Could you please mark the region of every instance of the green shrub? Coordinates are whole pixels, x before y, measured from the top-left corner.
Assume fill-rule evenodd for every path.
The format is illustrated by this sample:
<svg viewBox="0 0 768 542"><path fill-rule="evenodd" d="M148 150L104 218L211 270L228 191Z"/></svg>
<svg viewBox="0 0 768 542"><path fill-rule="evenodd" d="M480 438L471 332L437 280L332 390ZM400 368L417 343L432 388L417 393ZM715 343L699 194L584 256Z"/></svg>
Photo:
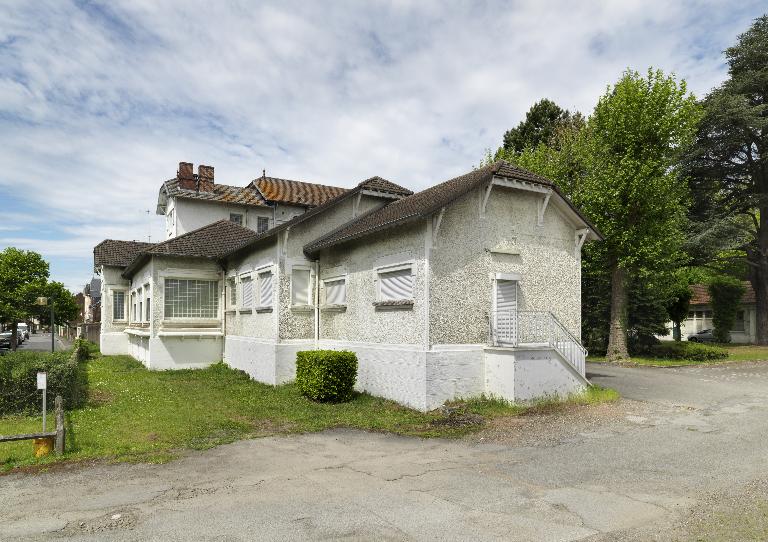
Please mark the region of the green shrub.
<svg viewBox="0 0 768 542"><path fill-rule="evenodd" d="M659 358L680 360L703 361L708 361L726 359L729 355L727 350L720 347L689 342L672 342L666 341L651 347L651 351L652 355Z"/></svg>
<svg viewBox="0 0 768 542"><path fill-rule="evenodd" d="M12 413L35 413L41 410L42 392L37 390L36 382L37 372L47 372L47 397L52 407L55 396L62 395L66 410L84 405L86 398L87 380L84 366L77 359L77 350L68 351L51 353L23 351L12 352L0 357L0 415Z"/></svg>
<svg viewBox="0 0 768 542"><path fill-rule="evenodd" d="M327 350L315 350L297 352L296 369L296 382L302 394L311 399L317 401L338 402L348 400L352 395L357 373L357 358L354 352Z"/></svg>
<svg viewBox="0 0 768 542"><path fill-rule="evenodd" d="M726 343L731 341L730 332L734 327L737 313L744 291L744 287L740 281L730 277L717 277L710 282L708 289L710 295L713 312L713 333L714 337L717 342Z"/></svg>

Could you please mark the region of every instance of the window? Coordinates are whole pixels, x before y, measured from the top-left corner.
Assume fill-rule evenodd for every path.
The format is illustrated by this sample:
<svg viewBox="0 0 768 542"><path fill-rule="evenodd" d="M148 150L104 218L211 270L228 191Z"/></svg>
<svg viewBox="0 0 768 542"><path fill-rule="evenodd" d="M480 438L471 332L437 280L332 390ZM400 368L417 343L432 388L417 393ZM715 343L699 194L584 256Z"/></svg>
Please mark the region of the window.
<svg viewBox="0 0 768 542"><path fill-rule="evenodd" d="M237 224L242 226L243 222L243 215L238 213L230 213L230 221Z"/></svg>
<svg viewBox="0 0 768 542"><path fill-rule="evenodd" d="M745 312L742 310L736 312L736 317L732 331L743 332L745 331Z"/></svg>
<svg viewBox="0 0 768 542"><path fill-rule="evenodd" d="M269 218L265 217L258 217L257 220L257 233L261 233L266 232L269 228Z"/></svg>
<svg viewBox="0 0 768 542"><path fill-rule="evenodd" d="M146 291L146 298L145 309L146 315L145 319L148 323L151 319L150 300L150 296L148 288Z"/></svg>
<svg viewBox="0 0 768 542"><path fill-rule="evenodd" d="M307 269L294 269L292 272L292 305L310 305L310 271Z"/></svg>
<svg viewBox="0 0 768 542"><path fill-rule="evenodd" d="M136 321L137 319L137 308L136 295L134 291L131 295L132 310L131 315L131 321Z"/></svg>
<svg viewBox="0 0 768 542"><path fill-rule="evenodd" d="M259 307L271 307L273 303L273 276L271 271L267 271L259 274Z"/></svg>
<svg viewBox="0 0 768 542"><path fill-rule="evenodd" d="M252 280L250 276L241 277L241 287L242 299L241 308L243 309L250 310L253 305L253 285Z"/></svg>
<svg viewBox="0 0 768 542"><path fill-rule="evenodd" d="M346 279L335 279L333 280L328 280L324 281L325 289L325 302L329 305L346 305Z"/></svg>
<svg viewBox="0 0 768 542"><path fill-rule="evenodd" d="M233 308L237 306L237 294L236 281L235 277L230 277L227 281L229 293L230 308Z"/></svg>
<svg viewBox="0 0 768 542"><path fill-rule="evenodd" d="M207 318L212 319L218 317L218 281L187 279L165 279L164 308L164 318Z"/></svg>
<svg viewBox="0 0 768 542"><path fill-rule="evenodd" d="M406 268L390 271L383 271L379 272L379 301L388 301L413 300L413 278L411 266Z"/></svg>
<svg viewBox="0 0 768 542"><path fill-rule="evenodd" d="M172 237L174 233L175 229L175 209L172 209L167 212L166 217L166 233L168 238Z"/></svg>
<svg viewBox="0 0 768 542"><path fill-rule="evenodd" d="M125 320L125 292L121 291L113 291L113 320Z"/></svg>
<svg viewBox="0 0 768 542"><path fill-rule="evenodd" d="M143 303L141 299L140 299L138 303L138 316L137 320L140 321L141 321L143 314Z"/></svg>

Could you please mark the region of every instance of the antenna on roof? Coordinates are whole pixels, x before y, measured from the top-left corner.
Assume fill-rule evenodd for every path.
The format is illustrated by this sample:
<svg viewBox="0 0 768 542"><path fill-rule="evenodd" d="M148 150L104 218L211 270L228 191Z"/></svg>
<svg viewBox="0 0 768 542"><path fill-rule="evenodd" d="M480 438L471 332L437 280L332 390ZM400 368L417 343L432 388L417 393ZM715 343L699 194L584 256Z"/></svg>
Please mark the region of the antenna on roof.
<svg viewBox="0 0 768 542"><path fill-rule="evenodd" d="M148 242L151 243L152 224L151 215L151 211L148 209L145 211L148 217Z"/></svg>
<svg viewBox="0 0 768 542"><path fill-rule="evenodd" d="M266 172L264 168L263 171L262 178L266 178Z"/></svg>

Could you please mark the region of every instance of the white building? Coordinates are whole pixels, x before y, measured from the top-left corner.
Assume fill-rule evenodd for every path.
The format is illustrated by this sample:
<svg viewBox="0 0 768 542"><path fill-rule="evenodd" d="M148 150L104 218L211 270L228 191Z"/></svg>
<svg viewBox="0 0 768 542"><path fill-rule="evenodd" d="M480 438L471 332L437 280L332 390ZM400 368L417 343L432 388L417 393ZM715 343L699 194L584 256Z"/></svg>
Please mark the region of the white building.
<svg viewBox="0 0 768 542"><path fill-rule="evenodd" d="M692 295L687 319L681 323L681 339L685 341L692 335L707 330L712 330L714 326L713 321L713 311L707 285L703 284L696 284L691 286ZM756 308L755 293L749 281L743 281L744 291L734 325L734 329L730 331L730 335L732 343L743 344L754 343L756 338ZM672 336L673 323L668 322L669 336L659 338L668 339Z"/></svg>
<svg viewBox="0 0 768 542"><path fill-rule="evenodd" d="M102 353L130 353L151 368L199 367L221 360L263 382L276 385L294 378L296 351L317 348L355 350L360 361L357 388L425 411L447 400L486 393L513 400L574 392L588 384L584 370L585 351L580 344L580 261L582 244L601 236L550 181L501 161L416 193L375 176L350 190L263 177L242 188L216 186L204 166L191 178L191 164L181 164L177 178L162 185L158 208L169 218L169 240L155 245L108 240L95 247L95 264L103 279ZM208 220L222 219L190 231L204 213ZM269 228L258 233L260 217L269 220Z"/></svg>

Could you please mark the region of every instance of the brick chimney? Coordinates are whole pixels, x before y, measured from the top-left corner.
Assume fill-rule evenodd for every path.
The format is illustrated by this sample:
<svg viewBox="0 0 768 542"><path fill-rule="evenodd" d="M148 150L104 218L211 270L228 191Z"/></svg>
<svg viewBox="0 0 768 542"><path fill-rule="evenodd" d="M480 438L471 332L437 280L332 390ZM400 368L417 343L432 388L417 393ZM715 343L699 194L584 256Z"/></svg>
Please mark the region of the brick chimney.
<svg viewBox="0 0 768 542"><path fill-rule="evenodd" d="M214 183L214 166L200 165L198 167L198 191L205 192L212 192Z"/></svg>
<svg viewBox="0 0 768 542"><path fill-rule="evenodd" d="M177 178L179 181L179 188L191 190L196 190L197 186L196 180L193 171L193 164L186 162L180 162L177 174Z"/></svg>

